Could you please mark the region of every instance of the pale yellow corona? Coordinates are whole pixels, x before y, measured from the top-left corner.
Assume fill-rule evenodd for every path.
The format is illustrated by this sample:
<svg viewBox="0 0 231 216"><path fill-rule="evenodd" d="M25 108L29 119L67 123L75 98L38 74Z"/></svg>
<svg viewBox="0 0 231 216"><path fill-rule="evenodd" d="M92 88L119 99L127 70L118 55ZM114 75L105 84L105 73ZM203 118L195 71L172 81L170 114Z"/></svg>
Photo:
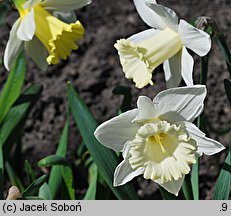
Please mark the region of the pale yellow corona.
<svg viewBox="0 0 231 216"><path fill-rule="evenodd" d="M184 175L190 173L190 164L194 164L196 162L195 157L195 153L197 149L195 140L189 138L186 133L183 127L172 124L172 125L166 121L159 121L154 122L145 124L137 131L135 139L132 142L132 146L129 152L131 156L129 160L130 165L133 169L137 169L140 167L145 167L144 174L144 179L159 180L159 179L164 183L173 180L177 180L181 179Z"/></svg>
<svg viewBox="0 0 231 216"><path fill-rule="evenodd" d="M131 41L127 39L122 39L118 40L116 44L114 45L118 52L120 59L121 64L123 68L126 78L131 79L136 83L136 88L142 88L148 84L152 84L152 73L154 69L166 60L172 57L182 49L183 45L180 37L178 33L174 31L169 28L164 29L166 30L161 31L157 34L136 44Z"/></svg>

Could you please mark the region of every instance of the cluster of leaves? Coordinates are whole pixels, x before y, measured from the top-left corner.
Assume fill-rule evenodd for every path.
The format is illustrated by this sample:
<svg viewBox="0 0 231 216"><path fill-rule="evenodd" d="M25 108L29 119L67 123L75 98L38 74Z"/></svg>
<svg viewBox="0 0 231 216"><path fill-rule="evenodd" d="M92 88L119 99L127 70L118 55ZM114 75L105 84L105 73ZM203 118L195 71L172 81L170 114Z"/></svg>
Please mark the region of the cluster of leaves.
<svg viewBox="0 0 231 216"><path fill-rule="evenodd" d="M19 188L21 192L21 198L26 199L53 199L60 198L75 199L76 193L75 185L76 181L74 177L71 164L67 160L66 155L68 143L69 125L69 120L71 112L81 134L83 141L79 146L78 154L81 157L83 153L88 151L91 156L84 161L84 165L88 170L89 186L86 192L84 199L95 199L100 196L98 188L104 188L104 198L115 197L119 199L137 199L137 195L131 183L121 187L116 188L112 186L113 172L119 161L119 156L112 151L102 146L96 139L93 134L97 124L95 120L82 100L72 87L70 83L67 84L67 95L70 113L68 115L66 123L57 149L56 154L48 156L39 161L37 165L40 167L51 167L49 177L45 175L35 179L35 174L28 160L24 162L24 169L30 184L26 189L23 183L25 177L22 171L23 165L21 151L21 144L20 140L24 125L29 114L32 108L39 99L42 91L42 85L32 85L26 89L20 94L24 82L25 72L25 58L22 52L17 61L14 67L10 73L6 83L1 93L0 100L0 177L0 195L3 199L4 183L4 173L7 173L11 183ZM102 190L99 191L102 195ZM64 188L62 192L61 188Z"/></svg>
<svg viewBox="0 0 231 216"><path fill-rule="evenodd" d="M16 185L20 189L21 193L20 199L76 199L77 190L76 185L77 180L73 173L73 167L67 159L66 154L68 146L69 126L69 120L72 115L83 141L78 147L77 155L81 158L90 152L90 156L80 161L79 166L83 166L87 169L88 187L83 199L138 199L137 194L132 183L119 187L113 187L112 183L114 171L119 162L119 156L111 150L106 148L97 141L93 134L97 126L97 123L86 105L69 82L67 85L67 90L68 110L67 119L55 154L46 157L40 160L37 165L41 168L49 167L49 175L43 175L37 179L31 165L27 160L23 162L21 152L21 136L23 127L32 108L39 99L42 91L42 86L38 85L32 85L20 93L24 82L25 72L25 58L23 52L19 57L14 67L10 73L0 96L0 195L4 199L4 179L6 172L12 185ZM214 199L228 199L230 190L230 183L231 179L230 170L230 151L223 166L217 182L214 194ZM114 91L115 94L121 94L125 96L119 112L125 111L130 108L131 95L130 89L123 87L117 87ZM231 83L227 80L224 81L228 97L231 97ZM184 184L183 191L186 199L192 199L192 192L188 194L187 184ZM174 196L161 189L162 196L166 199L173 199ZM25 178L28 179L27 183L28 187L24 186ZM23 166L25 173L21 172Z"/></svg>

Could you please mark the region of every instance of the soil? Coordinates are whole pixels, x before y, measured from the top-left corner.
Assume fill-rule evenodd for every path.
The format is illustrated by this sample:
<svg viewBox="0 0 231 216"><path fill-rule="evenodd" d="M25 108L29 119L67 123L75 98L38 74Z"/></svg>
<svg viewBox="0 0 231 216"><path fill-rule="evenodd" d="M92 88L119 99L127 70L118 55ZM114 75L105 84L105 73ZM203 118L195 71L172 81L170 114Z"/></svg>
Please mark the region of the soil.
<svg viewBox="0 0 231 216"><path fill-rule="evenodd" d="M50 66L46 72L40 71L32 61L28 60L26 79L26 86L32 83L38 83L43 85L44 89L42 96L36 105L26 123L23 139L23 151L26 159L30 161L35 169L38 160L50 154L54 154L62 129L65 123L67 113L66 90L67 86L65 82L70 81L89 107L97 121L101 123L110 118L116 115L122 100L122 96L114 95L111 91L118 85L126 86L131 88L133 96L133 108L139 95L145 95L153 98L157 93L166 88L165 85L162 66L157 69L153 76L154 82L154 86L149 86L139 90L134 87L133 83L125 78L120 65L117 53L113 45L117 39L126 38L145 29L149 28L140 18L131 0L120 0L116 1L110 0L95 0L92 4L80 10L76 11L78 18L83 24L86 30L86 34L84 39L80 44L80 48L72 53L69 59L58 65ZM213 40L212 50L210 55L208 81L208 94L205 106L205 113L211 125L215 129L229 127L231 120L231 110L227 100L223 85L223 80L230 77L228 72L216 40ZM158 2L175 10L180 17L188 21L192 20L200 16L209 16L215 19L218 25L225 35L228 44L231 48L231 35L228 33L231 26L231 1L227 0L205 0L201 1L197 0L192 1L190 0L167 0ZM200 177L201 187L200 191L202 199L211 199L211 196L216 178L219 173L219 166L223 163L227 150L217 156L211 157L203 157L201 161ZM141 178L137 178L138 186L138 193L141 199L159 199L160 197L157 187L152 182L146 181ZM75 128L75 124L71 120L68 157L71 159L75 154L80 138ZM9 34L9 27L5 26L1 26L0 37L0 56L2 56ZM218 136L213 133L209 133L210 137L215 138L227 146L229 145L230 135ZM195 55L196 62L195 65L195 83L199 82L200 59ZM7 19L8 26L11 26L18 16L17 12L13 11L9 15ZM0 72L0 86L2 87L8 73L2 66Z"/></svg>

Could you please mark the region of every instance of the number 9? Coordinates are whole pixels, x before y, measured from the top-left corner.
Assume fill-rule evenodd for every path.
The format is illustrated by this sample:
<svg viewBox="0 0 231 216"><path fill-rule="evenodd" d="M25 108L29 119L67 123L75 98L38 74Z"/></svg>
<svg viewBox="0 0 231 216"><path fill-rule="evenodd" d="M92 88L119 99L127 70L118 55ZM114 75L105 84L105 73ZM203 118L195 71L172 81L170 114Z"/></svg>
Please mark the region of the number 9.
<svg viewBox="0 0 231 216"><path fill-rule="evenodd" d="M226 211L227 209L227 203L222 203L222 211Z"/></svg>

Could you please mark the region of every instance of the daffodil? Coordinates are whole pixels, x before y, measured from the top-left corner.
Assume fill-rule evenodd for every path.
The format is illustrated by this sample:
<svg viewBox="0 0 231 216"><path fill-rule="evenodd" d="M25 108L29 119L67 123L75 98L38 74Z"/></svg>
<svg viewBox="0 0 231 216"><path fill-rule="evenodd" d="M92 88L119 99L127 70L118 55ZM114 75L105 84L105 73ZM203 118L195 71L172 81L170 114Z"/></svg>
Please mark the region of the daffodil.
<svg viewBox="0 0 231 216"><path fill-rule="evenodd" d="M196 163L196 157L203 154L210 155L217 153L224 149L224 146L215 140L209 138L192 123L202 112L204 99L206 95L206 87L202 85L197 85L190 87L181 87L169 89L161 92L152 100L145 96L139 96L137 103L138 108L128 111L101 124L94 133L99 142L105 146L114 150L122 153L124 159L117 167L114 173L114 186L123 185L138 175L142 175L146 179L150 179L157 183L171 193L177 195L183 183L185 175L189 173L191 169L190 165Z"/></svg>
<svg viewBox="0 0 231 216"><path fill-rule="evenodd" d="M42 70L46 69L48 64L56 64L60 62L60 59L66 59L70 54L72 50L76 50L78 47L76 42L82 38L84 34L84 29L81 23L78 21L69 24L65 22L68 16L73 15L73 10L80 8L92 2L89 0L32 0L13 0L16 7L19 12L20 16L12 27L4 55L4 65L9 70L13 65L18 55L24 46L28 54Z"/></svg>
<svg viewBox="0 0 231 216"><path fill-rule="evenodd" d="M163 64L167 88L179 86L182 77L187 85L193 85L192 71L194 62L192 57L188 52L186 48L190 49L200 56L206 55L209 51L211 47L211 40L209 35L203 31L196 28L183 20L178 21L178 17L174 11L161 5L157 4L155 0L133 0L137 10L144 22L152 28L141 32L126 39L119 39L114 46L118 51L118 52L123 70L127 79L132 79L135 83L137 88L142 88L149 84L153 84L152 77L153 70L162 63Z"/></svg>

